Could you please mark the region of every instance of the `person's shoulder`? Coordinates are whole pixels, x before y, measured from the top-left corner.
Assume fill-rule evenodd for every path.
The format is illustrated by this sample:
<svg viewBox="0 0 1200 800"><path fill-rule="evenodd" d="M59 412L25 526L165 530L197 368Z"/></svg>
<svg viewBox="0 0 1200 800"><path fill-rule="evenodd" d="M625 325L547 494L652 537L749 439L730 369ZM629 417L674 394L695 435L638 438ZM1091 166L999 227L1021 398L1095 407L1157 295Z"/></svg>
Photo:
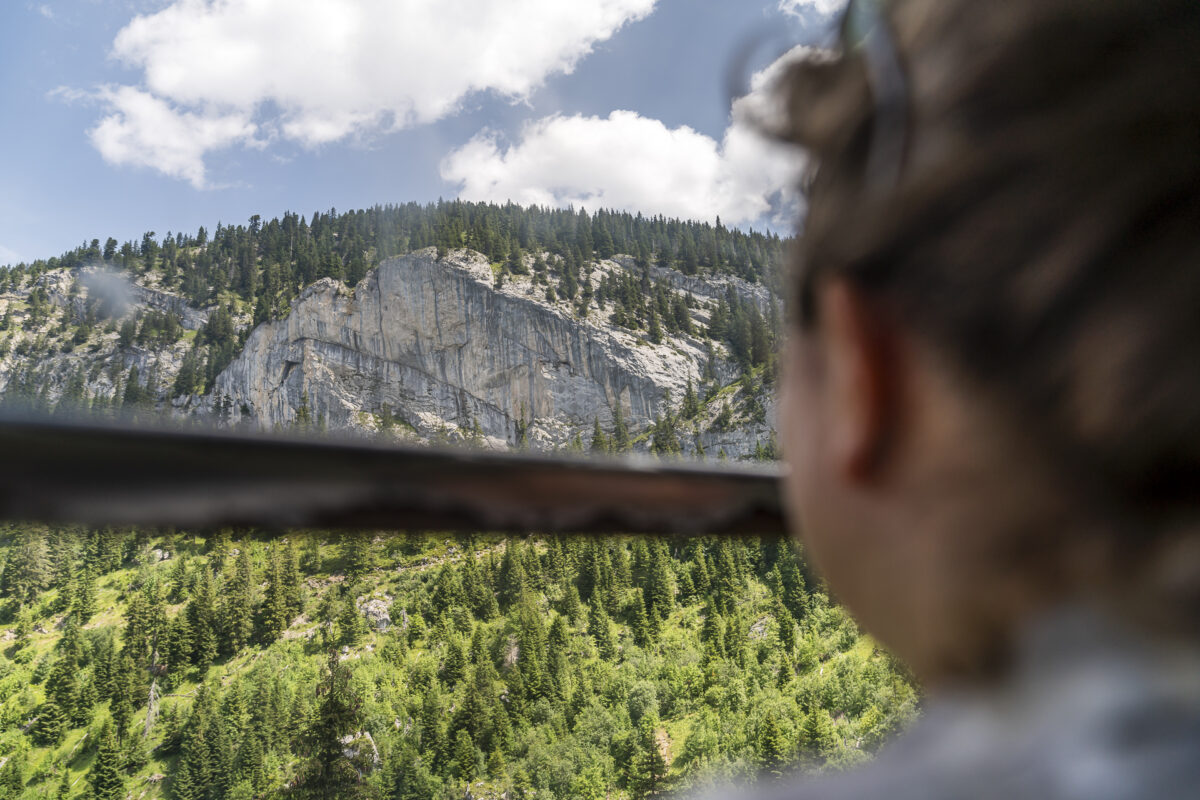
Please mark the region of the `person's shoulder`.
<svg viewBox="0 0 1200 800"><path fill-rule="evenodd" d="M1200 660L1200 648L1152 641L1092 615L1072 611L1051 616L1029 633L1010 679L997 685L960 692L940 692L930 699L919 721L867 765L847 772L812 776L798 775L773 782L710 793L707 800L842 800L876 798L891 800L946 800L962 798L1043 798L1047 800L1138 800L1145 798L1200 797Z"/></svg>

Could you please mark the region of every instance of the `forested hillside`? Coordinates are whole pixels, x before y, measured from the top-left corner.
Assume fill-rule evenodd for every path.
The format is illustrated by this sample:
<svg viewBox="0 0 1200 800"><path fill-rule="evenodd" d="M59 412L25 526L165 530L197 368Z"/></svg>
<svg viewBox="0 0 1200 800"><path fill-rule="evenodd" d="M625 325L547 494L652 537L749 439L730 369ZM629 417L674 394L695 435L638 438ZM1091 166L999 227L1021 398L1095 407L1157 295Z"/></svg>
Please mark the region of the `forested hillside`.
<svg viewBox="0 0 1200 800"><path fill-rule="evenodd" d="M915 713L917 695L902 671L820 590L791 544L781 540L574 538L224 531L84 530L14 524L0 529L0 800L17 797L198 800L282 797L374 798L641 798L801 770L835 769L862 761ZM361 436L491 446L700 457L774 458L773 413L782 239L723 227L622 214L446 202L284 217L184 235L147 233L139 243L94 240L60 257L0 270L0 378L3 408L155 421L172 416L219 425L268 424L311 432L339 419Z"/></svg>
<svg viewBox="0 0 1200 800"><path fill-rule="evenodd" d="M776 347L780 333L779 267L786 242L778 237L712 225L606 211L588 212L453 202L281 217L183 234L147 232L139 242L95 239L59 257L0 269L0 388L5 406L101 416L162 414L271 429L311 421L357 432L414 431L421 437L468 438L480 424L491 445L517 445L523 430L538 449L552 449L589 436L597 419L611 430L622 411L635 443L657 441L669 452L729 451L732 458L770 450ZM460 357L453 331L503 306L506 361L490 364L486 352ZM562 397L550 400L542 390L574 380L586 383L565 393L596 400L573 408ZM268 327L259 339L275 339L246 353L253 331ZM380 324L366 331L362 306L378 313ZM421 389L418 374L439 380L438 392ZM440 302L445 306L423 321L419 309ZM523 388L530 375L548 375L541 387ZM436 277L432 283L416 276L418 261ZM411 254L403 269L396 265L397 254ZM264 408L269 394L287 399ZM664 423L656 438L647 428Z"/></svg>
<svg viewBox="0 0 1200 800"><path fill-rule="evenodd" d="M14 525L0 534L0 730L0 797L125 798L382 797L636 798L700 788L717 779L776 775L794 763L811 772L866 760L888 734L914 714L916 693L892 662L820 591L787 541L608 538L284 535L55 529Z"/></svg>

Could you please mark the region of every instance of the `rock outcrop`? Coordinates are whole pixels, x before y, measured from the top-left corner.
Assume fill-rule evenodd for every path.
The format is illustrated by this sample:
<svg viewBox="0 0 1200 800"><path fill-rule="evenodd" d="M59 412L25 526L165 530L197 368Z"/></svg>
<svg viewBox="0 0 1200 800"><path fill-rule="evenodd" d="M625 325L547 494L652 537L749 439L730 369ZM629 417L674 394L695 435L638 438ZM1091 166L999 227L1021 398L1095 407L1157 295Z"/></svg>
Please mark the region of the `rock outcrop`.
<svg viewBox="0 0 1200 800"><path fill-rule="evenodd" d="M298 426L375 434L384 430L416 440L444 441L468 438L493 448L514 445L524 436L535 450L562 447L578 437L587 445L596 419L610 432L618 405L638 450L649 448L648 428L669 411L678 409L688 384L716 393L677 433L685 454L702 448L709 456L747 457L769 441L775 418L774 401L754 380L738 381L741 371L724 345L697 336L664 334L661 341L610 322L611 307L590 306L583 317L577 304L555 296L531 276L498 275L482 255L464 249L441 256L432 248L382 262L354 288L326 278L301 291L286 317L257 326L205 396L173 396L174 381L194 340L191 332L164 346L141 345L117 335L124 317L149 310L176 314L185 332L201 329L214 309L195 308L150 275L131 277L92 267L50 270L28 284L0 294L0 313L8 332L0 332L0 392L18 385L48 409L73 390L96 410L120 405L135 367L150 404L172 414L271 430ZM652 266L649 276L682 298L696 330L704 330L718 301L732 291L766 312L777 300L765 287L722 275L691 276ZM581 287L598 291L604 276L642 273L631 257L618 256L592 264L580 275ZM31 291L42 289L54 312L31 316ZM108 315L72 339L76 325L95 313L97 297ZM248 323L248 311L235 309L234 327Z"/></svg>
<svg viewBox="0 0 1200 800"><path fill-rule="evenodd" d="M432 249L385 261L352 290L329 278L311 285L298 297L286 319L260 326L251 334L240 356L218 377L215 394L230 398L238 412L264 428L292 425L298 413L307 413L330 429L353 427L392 412L424 436L435 436L440 429L470 431L477 422L486 438L514 444L521 423L530 423L529 435L546 443L561 443L575 432L590 432L596 416L607 427L617 402L631 428L643 427L665 412L667 391L678 401L689 380L697 383L706 350L700 340L676 338L657 346L605 323L576 319L567 306L545 302L532 291L532 280L515 278L496 290L491 266L479 254L461 250L439 260Z"/></svg>

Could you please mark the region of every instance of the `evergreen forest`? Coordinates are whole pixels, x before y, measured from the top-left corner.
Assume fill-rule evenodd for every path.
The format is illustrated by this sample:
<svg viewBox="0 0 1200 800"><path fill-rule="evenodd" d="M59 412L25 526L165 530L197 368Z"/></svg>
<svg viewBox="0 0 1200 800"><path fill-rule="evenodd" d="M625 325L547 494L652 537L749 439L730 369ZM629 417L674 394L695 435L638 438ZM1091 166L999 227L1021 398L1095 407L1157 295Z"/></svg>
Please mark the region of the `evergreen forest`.
<svg viewBox="0 0 1200 800"><path fill-rule="evenodd" d="M901 667L864 635L812 578L794 544L782 539L489 536L484 535L288 533L54 529L19 524L0 530L0 798L231 800L235 798L639 798L699 792L717 782L770 780L795 768L814 773L859 764L916 713L917 693Z"/></svg>
<svg viewBox="0 0 1200 800"><path fill-rule="evenodd" d="M237 356L254 326L286 317L303 289L326 277L354 287L382 260L432 246L441 254L460 247L478 251L490 259L497 286L513 275L529 276L547 303L567 302L576 317L606 322L658 345L668 336L696 336L725 349L739 365L752 399L772 389L776 373L775 355L782 330L777 305L767 312L728 285L721 298L706 301L706 324L697 327L691 311L702 301L670 289L662 269L699 282L734 278L762 286L781 297L781 266L789 239L712 224L602 210L596 212L452 201L423 205L412 203L345 212L287 213L267 221L255 214L245 225L217 225L212 232L201 226L195 234L144 232L139 242L93 239L58 257L0 268L0 292L14 296L0 316L0 359L13 356L3 399L8 406L107 415L123 408L125 417L155 406L161 411L170 399L211 393L217 376ZM126 314L109 291L90 290L85 302L56 305L40 280L53 270L100 267L206 310L206 320L200 330L185 330L178 309L146 309ZM120 371L121 357L78 368L50 398L54 355L95 353L109 346L114 339L119 356L137 350L162 351L183 346L178 370L169 378L144 371L114 374L115 390L97 395L86 389L102 368ZM598 259L627 258L627 270L594 272ZM704 400L711 400L722 387L708 375Z"/></svg>

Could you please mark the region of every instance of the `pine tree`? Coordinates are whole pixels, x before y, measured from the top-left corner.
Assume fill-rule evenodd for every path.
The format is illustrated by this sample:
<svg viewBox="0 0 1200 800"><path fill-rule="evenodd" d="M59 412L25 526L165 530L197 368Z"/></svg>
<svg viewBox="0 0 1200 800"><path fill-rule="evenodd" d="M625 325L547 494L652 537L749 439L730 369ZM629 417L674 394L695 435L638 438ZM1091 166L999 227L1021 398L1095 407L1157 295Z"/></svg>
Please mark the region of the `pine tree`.
<svg viewBox="0 0 1200 800"><path fill-rule="evenodd" d="M795 620L784 604L777 600L775 614L778 627L778 638L783 654L790 658L796 647L796 625Z"/></svg>
<svg viewBox="0 0 1200 800"><path fill-rule="evenodd" d="M700 636L701 640L705 646L706 655L710 653L718 657L724 656L725 648L724 634L725 628L725 622L718 609L711 603L706 608L704 614L704 621Z"/></svg>
<svg viewBox="0 0 1200 800"><path fill-rule="evenodd" d="M610 451L610 444L608 438L604 433L600 425L598 417L594 417L594 428L590 446L591 453L606 453Z"/></svg>
<svg viewBox="0 0 1200 800"><path fill-rule="evenodd" d="M253 633L252 582L252 572L248 542L243 542L238 554L233 577L226 584L223 594L222 615L222 627L228 652L236 653L248 644Z"/></svg>
<svg viewBox="0 0 1200 800"><path fill-rule="evenodd" d="M666 542L655 542L650 550L648 605L648 612L661 620L666 619L674 606L674 590L669 555L665 552Z"/></svg>
<svg viewBox="0 0 1200 800"><path fill-rule="evenodd" d="M631 443L627 427L624 420L621 403L619 399L613 408L613 423L612 446L612 451L619 454L628 452L631 448Z"/></svg>
<svg viewBox="0 0 1200 800"><path fill-rule="evenodd" d="M516 604L520 598L529 588L529 580L524 566L519 540L509 539L501 562L498 579L498 592L501 609L507 610Z"/></svg>
<svg viewBox="0 0 1200 800"><path fill-rule="evenodd" d="M568 583L564 592L561 607L561 613L573 622L577 619L582 608L579 592L574 583Z"/></svg>
<svg viewBox="0 0 1200 800"><path fill-rule="evenodd" d="M46 692L48 700L57 707L59 711L68 716L74 716L79 703L78 661L75 653L64 653L62 657L57 661L46 681Z"/></svg>
<svg viewBox="0 0 1200 800"><path fill-rule="evenodd" d="M680 411L680 417L684 419L693 419L698 415L700 410L699 401L692 382L689 376L686 387Z"/></svg>
<svg viewBox="0 0 1200 800"><path fill-rule="evenodd" d="M15 800L23 795L24 782L23 775L25 759L24 754L19 751L8 756L0 767L0 798Z"/></svg>
<svg viewBox="0 0 1200 800"><path fill-rule="evenodd" d="M365 617L357 607L352 597L346 597L342 605L342 609L338 619L338 626L342 644L348 646L355 646L367 635L368 631Z"/></svg>
<svg viewBox="0 0 1200 800"><path fill-rule="evenodd" d="M264 598L261 621L264 639L271 642L287 628L292 618L289 606L283 559L283 554L277 545L271 547L268 565L268 580Z"/></svg>
<svg viewBox="0 0 1200 800"><path fill-rule="evenodd" d="M147 394L147 390L143 388L140 382L136 363L130 370L124 390L122 402L122 407L127 408L133 408L138 406L148 399Z"/></svg>
<svg viewBox="0 0 1200 800"><path fill-rule="evenodd" d="M297 778L288 792L290 796L320 800L346 798L372 798L377 796L375 788L365 780L364 774L369 768L369 755L361 747L357 753L342 742L344 738L359 733L363 720L363 702L352 686L349 667L340 661L336 652L330 652L327 662L326 674L317 689L320 702L315 715L301 737L301 749L306 759L299 768Z"/></svg>
<svg viewBox="0 0 1200 800"><path fill-rule="evenodd" d="M204 791L197 783L192 773L190 761L185 758L180 758L171 776L170 786L172 800L201 800L204 796Z"/></svg>
<svg viewBox="0 0 1200 800"><path fill-rule="evenodd" d="M663 337L662 328L656 311L651 306L648 325L648 337L650 342L654 344L661 344Z"/></svg>
<svg viewBox="0 0 1200 800"><path fill-rule="evenodd" d="M98 800L124 800L124 780L121 770L121 756L116 736L111 725L105 723L100 735L98 751L88 777L93 799Z"/></svg>
<svg viewBox="0 0 1200 800"><path fill-rule="evenodd" d="M342 559L347 580L353 582L367 574L371 570L373 557L370 548L370 539L362 534L352 533L346 535L342 545Z"/></svg>
<svg viewBox="0 0 1200 800"><path fill-rule="evenodd" d="M633 754L631 758L627 783L632 798L644 798L654 794L658 791L667 772L667 765L659 749L655 729L656 719L651 715L646 715L641 721L635 736Z"/></svg>
<svg viewBox="0 0 1200 800"><path fill-rule="evenodd" d="M69 800L72 792L72 782L70 776L70 770L64 766L62 771L62 775L55 794L55 800Z"/></svg>
<svg viewBox="0 0 1200 800"><path fill-rule="evenodd" d="M523 767L518 765L512 772L512 776L510 786L510 796L516 800L528 800L533 796L532 783L528 774Z"/></svg>
<svg viewBox="0 0 1200 800"><path fill-rule="evenodd" d="M836 753L839 746L836 730L829 712L822 708L812 710L805 715L801 728L800 736L801 746L808 756L820 763Z"/></svg>
<svg viewBox="0 0 1200 800"><path fill-rule="evenodd" d="M211 573L205 568L201 573L193 596L187 607L188 619L192 635L193 647L192 662L205 669L217 658L219 640L217 626L214 591Z"/></svg>
<svg viewBox="0 0 1200 800"><path fill-rule="evenodd" d="M757 750L761 764L767 770L777 775L781 774L782 769L790 759L790 748L787 743L786 737L779 721L778 715L774 709L769 709L760 723L757 738Z"/></svg>
<svg viewBox="0 0 1200 800"><path fill-rule="evenodd" d="M564 616L560 615L555 617L550 627L547 637L547 644L551 652L565 653L569 647L569 634Z"/></svg>
<svg viewBox="0 0 1200 800"><path fill-rule="evenodd" d="M477 760L475 747L470 734L464 729L457 732L454 747L454 763L458 778L465 781L472 781L477 773L476 764Z"/></svg>
<svg viewBox="0 0 1200 800"><path fill-rule="evenodd" d="M455 687L463 678L466 666L466 656L460 643L455 639L451 639L447 646L446 653L442 663L441 678L448 687Z"/></svg>
<svg viewBox="0 0 1200 800"><path fill-rule="evenodd" d="M595 641L599 655L603 660L610 661L615 660L617 653L615 641L612 632L609 618L598 598L593 597L590 607L588 626L588 632Z"/></svg>
<svg viewBox="0 0 1200 800"><path fill-rule="evenodd" d="M727 540L722 539L718 545L717 550L713 586L714 599L719 609L724 613L730 613L734 608L740 596L742 587L739 573L731 546Z"/></svg>
<svg viewBox="0 0 1200 800"><path fill-rule="evenodd" d="M505 761L502 753L497 747L490 752L487 760L486 769L489 777L495 781L502 781L507 775L507 771Z"/></svg>
<svg viewBox="0 0 1200 800"><path fill-rule="evenodd" d="M77 619L80 625L84 624L89 621L96 611L96 581L95 574L89 566L82 570L75 583L71 609L72 615Z"/></svg>
<svg viewBox="0 0 1200 800"><path fill-rule="evenodd" d="M635 600L630 622L631 633L636 644L641 647L646 647L650 641L645 603L641 591L636 591Z"/></svg>
<svg viewBox="0 0 1200 800"><path fill-rule="evenodd" d="M40 747L56 747L62 739L67 722L66 716L60 706L52 699L41 705L37 713L37 721L33 729L32 740Z"/></svg>

